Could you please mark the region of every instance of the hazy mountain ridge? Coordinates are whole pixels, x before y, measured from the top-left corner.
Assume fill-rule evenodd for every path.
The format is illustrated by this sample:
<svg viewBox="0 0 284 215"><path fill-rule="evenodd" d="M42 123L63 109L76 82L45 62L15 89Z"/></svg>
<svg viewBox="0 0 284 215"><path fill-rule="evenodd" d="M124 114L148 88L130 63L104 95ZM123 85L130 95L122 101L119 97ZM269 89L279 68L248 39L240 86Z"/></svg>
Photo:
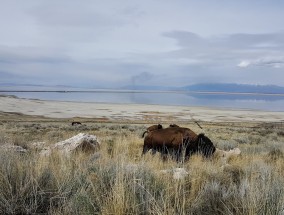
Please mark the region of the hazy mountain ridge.
<svg viewBox="0 0 284 215"><path fill-rule="evenodd" d="M206 83L202 84L198 84L190 85L182 87L178 87L158 86L126 86L121 89L136 90L155 90L184 91L205 92L218 92L239 93L255 93L276 94L284 94L284 87L273 85L256 85L244 84L224 83Z"/></svg>
<svg viewBox="0 0 284 215"><path fill-rule="evenodd" d="M187 91L191 91L212 92L220 92L239 93L257 93L278 94L283 94L284 92L284 87L273 85L259 85L239 84L219 84L210 83L206 84L198 84L182 87L183 90Z"/></svg>

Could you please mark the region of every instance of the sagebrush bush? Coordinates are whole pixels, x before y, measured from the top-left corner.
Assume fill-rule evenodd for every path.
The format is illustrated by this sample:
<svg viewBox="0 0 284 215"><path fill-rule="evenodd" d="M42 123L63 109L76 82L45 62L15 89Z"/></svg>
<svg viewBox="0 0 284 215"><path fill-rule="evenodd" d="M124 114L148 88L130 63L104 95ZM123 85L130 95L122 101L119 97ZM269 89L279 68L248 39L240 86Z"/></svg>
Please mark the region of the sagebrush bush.
<svg viewBox="0 0 284 215"><path fill-rule="evenodd" d="M238 147L238 144L234 141L230 140L232 141L227 141L221 140L220 142L219 140L217 144L216 144L218 148L224 150L228 150Z"/></svg>

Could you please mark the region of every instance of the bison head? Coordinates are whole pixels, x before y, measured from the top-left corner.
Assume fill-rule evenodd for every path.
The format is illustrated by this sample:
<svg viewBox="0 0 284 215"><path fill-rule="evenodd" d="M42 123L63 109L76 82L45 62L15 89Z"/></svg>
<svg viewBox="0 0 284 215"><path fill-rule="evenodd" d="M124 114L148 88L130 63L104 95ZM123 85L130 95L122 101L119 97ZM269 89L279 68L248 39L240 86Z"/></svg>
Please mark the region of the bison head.
<svg viewBox="0 0 284 215"><path fill-rule="evenodd" d="M200 153L206 157L210 157L215 151L216 149L214 145L210 139L202 133L198 135L197 140L198 153Z"/></svg>
<svg viewBox="0 0 284 215"><path fill-rule="evenodd" d="M198 135L195 141L189 143L186 148L186 155L189 156L196 153L201 154L206 157L210 157L215 151L216 149L211 140L206 136L202 133Z"/></svg>

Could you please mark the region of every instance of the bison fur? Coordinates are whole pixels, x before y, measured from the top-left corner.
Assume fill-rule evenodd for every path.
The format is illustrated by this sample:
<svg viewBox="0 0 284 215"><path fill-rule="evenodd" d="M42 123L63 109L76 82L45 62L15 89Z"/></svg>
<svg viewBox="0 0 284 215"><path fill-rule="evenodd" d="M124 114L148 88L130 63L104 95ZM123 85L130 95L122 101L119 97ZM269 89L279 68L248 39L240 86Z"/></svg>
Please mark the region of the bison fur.
<svg viewBox="0 0 284 215"><path fill-rule="evenodd" d="M207 157L211 156L215 151L216 149L210 139L203 134L198 135L191 130L187 128L179 127L167 127L169 128L155 130L150 133L145 137L144 142L142 154L143 156L147 151L152 150L153 155L157 151L161 153L162 157L165 158L165 156L170 155L174 156L177 161L181 160L183 158L187 160L190 156L197 153Z"/></svg>

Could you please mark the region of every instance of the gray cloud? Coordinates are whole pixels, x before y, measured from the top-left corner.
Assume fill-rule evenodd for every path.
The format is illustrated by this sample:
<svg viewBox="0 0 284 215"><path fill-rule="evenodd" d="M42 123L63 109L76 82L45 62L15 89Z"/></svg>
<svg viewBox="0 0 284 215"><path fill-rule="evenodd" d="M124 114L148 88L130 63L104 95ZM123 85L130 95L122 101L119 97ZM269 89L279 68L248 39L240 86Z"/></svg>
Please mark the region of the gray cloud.
<svg viewBox="0 0 284 215"><path fill-rule="evenodd" d="M284 35L282 32L265 34L243 34L219 35L208 37L204 37L190 32L178 31L173 31L162 34L165 36L176 40L179 48L173 51L169 52L165 55L168 59L175 59L176 63L180 60L175 69L181 76L185 76L184 80L188 80L191 82L218 82L223 81L232 82L241 81L248 83L264 83L267 76L267 71L259 69L259 66L264 66L265 68L271 70L268 72L275 74L274 78L270 78L271 82L283 85L279 80L282 75L279 69L284 67ZM250 66L258 66L257 70L252 70ZM246 77L242 81L241 77ZM236 67L242 68L242 71ZM253 73L255 75L248 75Z"/></svg>
<svg viewBox="0 0 284 215"><path fill-rule="evenodd" d="M263 57L264 54L269 55L277 55L284 52L284 33L266 34L240 34L226 35L207 37L202 37L197 35L190 32L181 32L173 31L162 35L175 39L179 45L180 48L168 54L174 57L180 57L184 56L210 60L210 59L217 60L233 59L237 60L243 57Z"/></svg>
<svg viewBox="0 0 284 215"><path fill-rule="evenodd" d="M174 39L178 42L177 43L182 49L189 48L195 48L193 47L209 50L223 50L234 49L238 50L265 49L275 49L284 47L284 33L280 32L279 33L261 34L239 34L223 35L219 35L208 37L202 37L198 35L191 32L179 31L168 32L162 35Z"/></svg>
<svg viewBox="0 0 284 215"><path fill-rule="evenodd" d="M140 73L131 77L131 82L132 80L133 85L138 85L145 84L145 82L146 82L153 78L153 74L147 72L143 72L141 73Z"/></svg>
<svg viewBox="0 0 284 215"><path fill-rule="evenodd" d="M244 68L251 66L264 66L276 68L283 68L284 66L284 56L274 56L272 57L267 57L251 60L244 60L239 63L238 66Z"/></svg>
<svg viewBox="0 0 284 215"><path fill-rule="evenodd" d="M163 36L175 39L177 41L177 45L183 48L190 47L204 46L206 45L208 41L200 36L194 33L186 31L173 31L171 32L166 32L162 34Z"/></svg>
<svg viewBox="0 0 284 215"><path fill-rule="evenodd" d="M90 0L85 0L84 2L76 1L49 1L43 2L37 6L30 10L30 14L34 16L39 24L54 27L58 26L63 27L70 27L83 28L88 27L92 28L96 28L117 27L129 23L129 19L130 19L136 16L140 13L138 9L134 7L124 5L123 2L124 1L118 2L108 0L103 3L101 2Z"/></svg>
<svg viewBox="0 0 284 215"><path fill-rule="evenodd" d="M67 56L61 53L58 53L58 50L54 49L56 50L46 48L26 47L14 47L0 46L0 62L9 64L22 63L42 62L43 63L63 63L70 62L71 59Z"/></svg>
<svg viewBox="0 0 284 215"><path fill-rule="evenodd" d="M154 85L180 86L200 82L214 82L223 81L227 82L279 84L283 77L280 69L283 65L284 47L284 34L281 20L284 20L283 4L276 4L266 0L259 4L240 1L220 4L207 0L200 2L177 0L179 1L130 1L126 0L118 1L108 0L104 1L88 0L83 2L66 0L58 1L53 0L49 1L28 0L24 2L9 1L1 3L0 14L0 81L9 83L23 81L27 82L90 86L118 87L141 81L143 84ZM264 9L274 13L263 14ZM252 7L243 7L247 5Z"/></svg>

